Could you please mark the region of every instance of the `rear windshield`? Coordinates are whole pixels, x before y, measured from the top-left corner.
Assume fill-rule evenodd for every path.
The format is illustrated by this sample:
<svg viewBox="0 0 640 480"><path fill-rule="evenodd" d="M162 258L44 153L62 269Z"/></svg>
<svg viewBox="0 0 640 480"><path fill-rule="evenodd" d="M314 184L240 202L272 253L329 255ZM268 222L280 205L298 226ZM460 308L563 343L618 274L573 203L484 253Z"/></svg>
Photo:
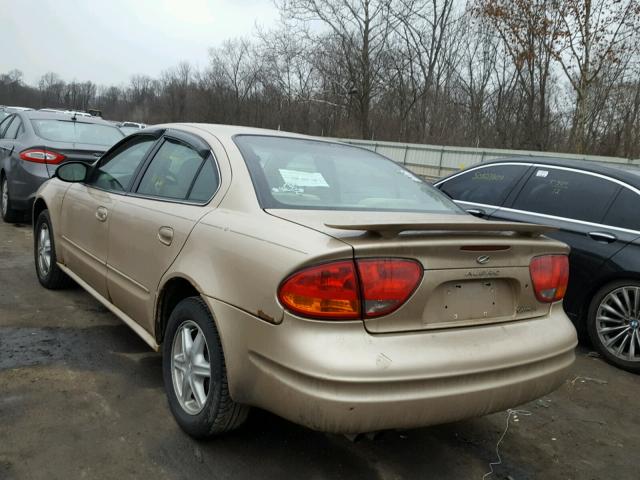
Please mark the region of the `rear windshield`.
<svg viewBox="0 0 640 480"><path fill-rule="evenodd" d="M112 126L79 121L48 119L35 119L31 121L37 135L46 140L58 142L79 143L90 144L110 147L125 136L118 128Z"/></svg>
<svg viewBox="0 0 640 480"><path fill-rule="evenodd" d="M461 209L436 189L396 163L370 151L345 145L311 140L269 136L239 135L234 138L247 164L262 208L398 211L412 211L436 213L462 213Z"/></svg>

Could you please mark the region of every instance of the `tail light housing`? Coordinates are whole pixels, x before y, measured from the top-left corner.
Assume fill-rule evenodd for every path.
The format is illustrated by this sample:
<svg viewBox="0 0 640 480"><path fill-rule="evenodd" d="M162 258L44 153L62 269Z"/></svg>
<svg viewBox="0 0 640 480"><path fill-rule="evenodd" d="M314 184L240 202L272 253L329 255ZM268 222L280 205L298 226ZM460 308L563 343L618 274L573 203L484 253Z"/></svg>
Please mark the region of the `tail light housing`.
<svg viewBox="0 0 640 480"><path fill-rule="evenodd" d="M557 302L563 299L567 289L569 277L569 263L567 255L545 255L532 258L530 265L530 273L533 286L536 297L540 302L547 303Z"/></svg>
<svg viewBox="0 0 640 480"><path fill-rule="evenodd" d="M380 259L366 259L332 262L303 269L288 277L278 288L278 297L283 306L297 315L310 318L334 320L347 320L376 317L388 314L398 309L410 297L420 282L423 272L422 265L413 260L386 258Z"/></svg>
<svg viewBox="0 0 640 480"><path fill-rule="evenodd" d="M35 149L28 149L20 152L19 156L22 160L35 163L48 164L59 164L67 157L57 152L53 151L44 149L37 148Z"/></svg>

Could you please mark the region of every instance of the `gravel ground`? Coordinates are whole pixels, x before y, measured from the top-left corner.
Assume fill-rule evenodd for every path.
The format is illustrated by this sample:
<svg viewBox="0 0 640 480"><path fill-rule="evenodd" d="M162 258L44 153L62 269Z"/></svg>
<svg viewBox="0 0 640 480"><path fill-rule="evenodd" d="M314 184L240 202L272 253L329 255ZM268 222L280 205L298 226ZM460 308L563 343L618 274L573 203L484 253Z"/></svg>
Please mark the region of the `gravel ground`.
<svg viewBox="0 0 640 480"><path fill-rule="evenodd" d="M151 352L137 336L80 288L55 293L41 288L35 276L32 257L32 234L29 227L0 223L0 479L150 478L159 479L189 478L348 479L481 479L496 458L496 444L504 430L508 414L504 412L477 419L417 430L387 432L352 442L343 437L310 431L262 411L254 411L246 425L233 434L206 442L196 442L178 430L167 407L162 384L160 355ZM525 411L512 418L501 446L502 462L492 479L640 479L640 377L617 370L581 348L570 379L554 394L518 408Z"/></svg>

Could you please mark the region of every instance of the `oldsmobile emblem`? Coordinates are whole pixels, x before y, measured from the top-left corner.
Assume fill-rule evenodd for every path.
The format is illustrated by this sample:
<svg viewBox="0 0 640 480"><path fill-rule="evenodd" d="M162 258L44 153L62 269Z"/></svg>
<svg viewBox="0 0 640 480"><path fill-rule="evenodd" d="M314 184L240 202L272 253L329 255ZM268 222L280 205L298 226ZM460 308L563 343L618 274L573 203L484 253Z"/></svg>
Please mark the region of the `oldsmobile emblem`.
<svg viewBox="0 0 640 480"><path fill-rule="evenodd" d="M485 264L489 262L490 258L491 257L487 255L483 255L476 258L477 263L481 264Z"/></svg>

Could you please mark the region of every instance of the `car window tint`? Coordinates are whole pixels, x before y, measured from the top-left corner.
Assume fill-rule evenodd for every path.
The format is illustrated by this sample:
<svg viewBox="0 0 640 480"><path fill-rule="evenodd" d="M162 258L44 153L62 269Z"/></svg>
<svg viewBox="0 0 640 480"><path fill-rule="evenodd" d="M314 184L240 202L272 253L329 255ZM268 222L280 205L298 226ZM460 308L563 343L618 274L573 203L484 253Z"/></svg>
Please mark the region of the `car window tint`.
<svg viewBox="0 0 640 480"><path fill-rule="evenodd" d="M640 195L632 191L627 188L623 188L607 213L603 222L604 224L617 227L640 231L640 201Z"/></svg>
<svg viewBox="0 0 640 480"><path fill-rule="evenodd" d="M592 222L600 223L613 196L617 192L619 185L605 179L583 173L543 167L539 167L534 172L525 185L513 204L513 208L528 211Z"/></svg>
<svg viewBox="0 0 640 480"><path fill-rule="evenodd" d="M196 151L185 145L171 140L165 140L149 165L143 177L137 190L139 194L175 199L186 199L190 188L203 160L201 156Z"/></svg>
<svg viewBox="0 0 640 480"><path fill-rule="evenodd" d="M130 186L136 171L149 150L156 141L154 137L139 137L131 142L127 143L101 161L90 183L99 188L118 192L128 190Z"/></svg>
<svg viewBox="0 0 640 480"><path fill-rule="evenodd" d="M11 122L6 129L5 129L3 133L2 138L7 139L11 139L15 138L20 121L19 120L16 116L14 116Z"/></svg>
<svg viewBox="0 0 640 480"><path fill-rule="evenodd" d="M502 205L507 196L516 183L526 171L529 167L526 165L499 165L489 167L481 168L464 173L445 182L439 186L441 190L455 200L498 206Z"/></svg>
<svg viewBox="0 0 640 480"><path fill-rule="evenodd" d="M199 173L189 195L188 200L196 202L204 202L210 199L218 188L219 182L218 173L211 160L207 160L204 164Z"/></svg>
<svg viewBox="0 0 640 480"><path fill-rule="evenodd" d="M248 167L260 203L263 208L328 209L344 210L403 211L462 214L462 210L435 188L393 161L367 150L342 144L303 139L253 135L239 135L234 138Z"/></svg>

